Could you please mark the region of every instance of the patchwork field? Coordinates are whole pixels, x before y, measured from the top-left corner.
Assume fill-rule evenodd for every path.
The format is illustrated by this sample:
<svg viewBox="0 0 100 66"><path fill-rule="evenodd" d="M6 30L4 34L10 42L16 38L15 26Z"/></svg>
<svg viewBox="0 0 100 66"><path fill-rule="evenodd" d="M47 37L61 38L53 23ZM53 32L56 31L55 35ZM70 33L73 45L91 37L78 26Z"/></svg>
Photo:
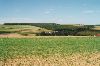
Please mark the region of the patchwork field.
<svg viewBox="0 0 100 66"><path fill-rule="evenodd" d="M35 37L31 38L0 38L0 66L100 66L100 38L98 37Z"/></svg>
<svg viewBox="0 0 100 66"><path fill-rule="evenodd" d="M52 30L47 30L47 29L34 26L26 25L0 25L0 37L10 37L14 36L15 37L19 37L28 36L29 37L37 35L35 34L43 31L47 31L47 32Z"/></svg>

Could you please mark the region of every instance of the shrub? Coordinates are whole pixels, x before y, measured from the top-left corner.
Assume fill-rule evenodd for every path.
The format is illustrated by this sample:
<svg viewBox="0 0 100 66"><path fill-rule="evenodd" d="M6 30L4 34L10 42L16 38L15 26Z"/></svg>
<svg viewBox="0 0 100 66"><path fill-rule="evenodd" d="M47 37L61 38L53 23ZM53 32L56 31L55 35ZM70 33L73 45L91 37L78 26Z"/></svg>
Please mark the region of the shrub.
<svg viewBox="0 0 100 66"><path fill-rule="evenodd" d="M82 36L93 36L97 33L90 31L82 31L80 32L79 32L75 35Z"/></svg>

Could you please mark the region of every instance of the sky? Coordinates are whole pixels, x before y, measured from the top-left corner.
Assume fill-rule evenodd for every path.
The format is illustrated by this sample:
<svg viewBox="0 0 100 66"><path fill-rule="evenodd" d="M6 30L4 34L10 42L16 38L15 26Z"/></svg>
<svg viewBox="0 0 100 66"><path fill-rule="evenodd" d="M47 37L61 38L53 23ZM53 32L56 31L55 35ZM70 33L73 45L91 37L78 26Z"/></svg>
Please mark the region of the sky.
<svg viewBox="0 0 100 66"><path fill-rule="evenodd" d="M36 23L51 23L68 24L100 24L100 0L0 0L0 23L11 22L16 22L21 23L19 22L27 23L25 22Z"/></svg>

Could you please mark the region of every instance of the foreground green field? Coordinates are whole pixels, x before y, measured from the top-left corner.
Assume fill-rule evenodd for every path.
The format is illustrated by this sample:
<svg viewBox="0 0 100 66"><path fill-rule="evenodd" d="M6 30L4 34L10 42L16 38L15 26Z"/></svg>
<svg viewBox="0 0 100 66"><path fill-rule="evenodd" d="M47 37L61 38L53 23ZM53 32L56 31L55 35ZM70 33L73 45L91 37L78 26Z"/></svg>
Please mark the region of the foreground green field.
<svg viewBox="0 0 100 66"><path fill-rule="evenodd" d="M97 62L94 62L97 63L98 62L99 65L96 65L96 66L99 66L100 65L100 62L99 62L100 61L100 38L99 37L34 37L34 38L0 38L0 59L2 61L1 63L2 65L7 66L7 63L8 65L11 66L11 65L9 65L11 63L15 64L15 62L14 63L13 62L10 62L9 61L7 62L7 60L9 60L10 59L10 61L12 61L12 59L17 59L17 61L16 62L19 61L18 58L21 59L21 58L24 58L24 61L23 60L20 60L20 62L18 63L19 65L15 65L15 66L35 66L37 64L37 66L42 66L42 65L38 65L39 63L43 63L43 62L45 63L43 59L45 59L45 61L47 60L47 65L43 65L43 66L53 66L53 65L48 65L49 64L51 63L51 64L54 64L52 63L52 59L57 59L57 60L60 60L58 62L56 60L53 61L56 62L54 63L55 64L55 63L60 63L61 60L62 60L62 58L64 59L65 57L69 57L69 61L68 60L64 60L63 63L67 63L65 61L69 62L71 60L70 58L71 58L72 55L72 59L74 57L74 59L78 57L78 59L75 60L79 60L82 57L84 58L84 57L90 58L90 55L98 54L97 55L95 55L98 59ZM28 60L29 61L30 59L29 58L31 58L31 62L26 64L26 65L23 65L24 63L23 63L26 60L27 61ZM32 65L32 63L31 62L35 62L34 60L32 60L32 58L39 61L39 63L37 61L35 65ZM73 64L72 65L69 63L69 65L68 66L78 66L78 65L80 66L79 64L78 65L74 65L74 61L73 60L71 62L73 62ZM91 63L94 63L93 61L90 62L90 61L88 61L86 60L86 63L90 63L91 64ZM64 65L62 64L62 65L59 64L59 65L57 65L57 66L67 66L67 65ZM85 65L83 64L83 66L88 66L88 65ZM43 61L41 62L41 58ZM49 60L46 59L49 58ZM21 64L21 61L23 61ZM4 65L4 62L6 65ZM27 65L27 64L30 64L30 65ZM93 56L92 58L95 57ZM73 56L74 54L75 56ZM27 58L27 60L25 58ZM38 59L40 59L40 61ZM93 64L91 66L93 66ZM54 65L54 66L56 66L56 65ZM50 63L49 62L50 61ZM81 64L81 62L80 63ZM14 60L13 60L14 61ZM21 65L22 64L22 65ZM82 65L81 65L82 66ZM95 66L95 65L94 66Z"/></svg>

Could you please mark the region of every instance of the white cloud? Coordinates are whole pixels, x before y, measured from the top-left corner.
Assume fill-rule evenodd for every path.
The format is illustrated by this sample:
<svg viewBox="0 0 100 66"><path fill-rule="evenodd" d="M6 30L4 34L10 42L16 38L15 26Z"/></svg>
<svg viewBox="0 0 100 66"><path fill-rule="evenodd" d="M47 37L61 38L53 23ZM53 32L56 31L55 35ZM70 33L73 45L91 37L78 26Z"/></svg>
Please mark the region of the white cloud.
<svg viewBox="0 0 100 66"><path fill-rule="evenodd" d="M56 10L52 8L48 10L55 11L53 10Z"/></svg>
<svg viewBox="0 0 100 66"><path fill-rule="evenodd" d="M87 14L91 14L96 12L93 10L86 10L84 11L83 12L83 13Z"/></svg>
<svg viewBox="0 0 100 66"><path fill-rule="evenodd" d="M82 11L82 13L87 14L100 14L100 10L86 10Z"/></svg>
<svg viewBox="0 0 100 66"><path fill-rule="evenodd" d="M10 17L2 17L1 19L0 17L0 22L32 22L35 21L31 18L22 18Z"/></svg>
<svg viewBox="0 0 100 66"><path fill-rule="evenodd" d="M53 13L55 9L48 9L43 13L46 14L52 14Z"/></svg>
<svg viewBox="0 0 100 66"><path fill-rule="evenodd" d="M43 12L46 14L50 14L52 12L48 11Z"/></svg>

